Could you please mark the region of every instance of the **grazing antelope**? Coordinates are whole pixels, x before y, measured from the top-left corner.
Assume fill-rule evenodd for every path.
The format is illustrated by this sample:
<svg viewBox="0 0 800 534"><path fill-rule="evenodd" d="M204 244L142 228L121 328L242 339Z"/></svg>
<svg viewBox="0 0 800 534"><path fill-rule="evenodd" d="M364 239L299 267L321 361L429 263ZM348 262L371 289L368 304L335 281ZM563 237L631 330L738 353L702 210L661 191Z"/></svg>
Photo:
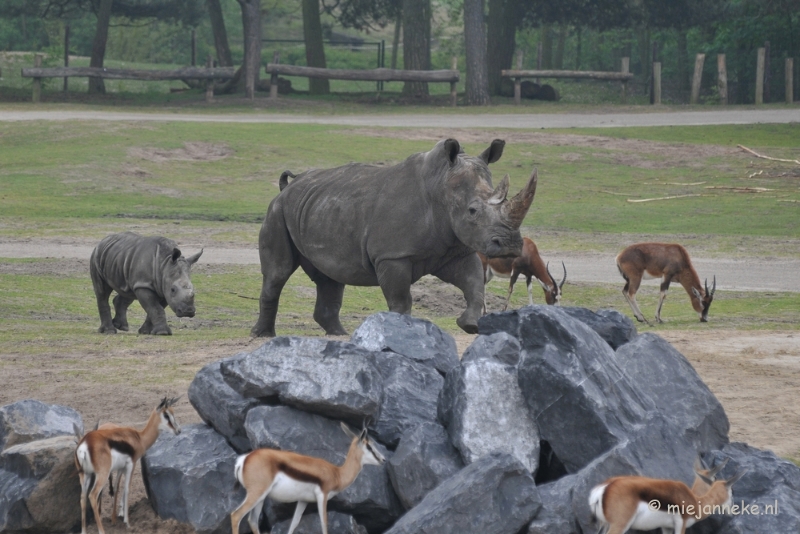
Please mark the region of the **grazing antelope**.
<svg viewBox="0 0 800 534"><path fill-rule="evenodd" d="M660 528L663 533L685 534L686 528L714 513L730 513L732 504L732 485L744 475L743 470L727 481L713 481L702 474L696 473L709 488L701 495L695 494L684 482L633 476L624 476L611 478L590 490L589 505L595 519L601 523L601 532L608 534L623 534L632 529L647 531Z"/></svg>
<svg viewBox="0 0 800 534"><path fill-rule="evenodd" d="M661 277L660 296L655 318L658 323L662 323L660 312L670 283L675 280L683 286L690 298L693 307L700 317L700 322L707 322L709 309L715 292L716 284L715 275L710 291L706 279L703 287L685 248L678 244L648 243L639 243L628 247L616 256L616 263L620 273L626 282L622 292L639 322L647 322L637 304L635 296L642 279Z"/></svg>
<svg viewBox="0 0 800 534"><path fill-rule="evenodd" d="M80 478L81 490L81 502L82 534L86 534L86 500L88 495L98 527L99 534L104 534L100 512L100 497L107 478L111 482L113 473L118 472L120 476L112 510L112 524L116 523L117 500L122 479L124 477L123 495L119 510L125 524L129 527L128 510L128 500L131 477L136 463L155 442L161 430L171 430L177 435L181 431L171 407L178 401L179 397L170 399L165 398L152 412L144 428L140 431L135 428L106 424L82 437L77 427L78 446L75 453L75 461Z"/></svg>
<svg viewBox="0 0 800 534"><path fill-rule="evenodd" d="M277 502L298 502L288 533L292 534L299 522L308 503L316 502L321 523L322 533L327 534L327 503L329 499L348 488L354 481L364 465L382 465L385 459L368 436L366 426L357 436L342 422L341 428L352 440L344 463L338 467L324 460L291 452L263 448L238 457L234 472L236 479L247 491L245 500L231 515L232 533L238 534L242 518L249 513L248 522L253 533L260 534L258 523L266 496Z"/></svg>
<svg viewBox="0 0 800 534"><path fill-rule="evenodd" d="M505 278L510 278L508 293L503 311L507 310L514 285L520 275L525 276L529 299L529 304L533 306L532 289L532 278L536 279L544 290L545 300L548 305L557 305L562 297L562 289L567 277L566 267L561 262L565 277L557 284L549 269L549 264L546 265L540 256L536 244L526 236L523 240L523 246L521 255L517 257L497 258L490 259L478 252L478 254L483 266L484 274L484 285L488 283L494 276ZM486 313L486 301L484 295L484 313Z"/></svg>

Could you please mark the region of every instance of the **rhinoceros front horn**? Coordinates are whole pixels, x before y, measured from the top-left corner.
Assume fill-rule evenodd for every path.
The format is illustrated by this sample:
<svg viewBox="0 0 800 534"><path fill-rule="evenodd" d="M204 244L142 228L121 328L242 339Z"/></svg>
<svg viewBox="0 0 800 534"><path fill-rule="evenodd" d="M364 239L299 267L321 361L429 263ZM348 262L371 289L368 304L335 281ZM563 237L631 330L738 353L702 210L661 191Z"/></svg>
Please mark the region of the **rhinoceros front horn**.
<svg viewBox="0 0 800 534"><path fill-rule="evenodd" d="M533 171L525 188L518 193L510 200L508 212L508 217L512 225L517 228L521 225L534 198L538 177L536 167Z"/></svg>

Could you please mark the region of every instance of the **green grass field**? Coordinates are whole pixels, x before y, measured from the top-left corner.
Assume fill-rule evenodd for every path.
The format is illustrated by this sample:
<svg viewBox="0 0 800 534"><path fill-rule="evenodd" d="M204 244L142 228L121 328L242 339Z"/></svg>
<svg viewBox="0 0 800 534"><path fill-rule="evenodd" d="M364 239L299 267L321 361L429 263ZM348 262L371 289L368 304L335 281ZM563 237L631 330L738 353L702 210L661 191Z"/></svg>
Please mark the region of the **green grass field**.
<svg viewBox="0 0 800 534"><path fill-rule="evenodd" d="M0 123L0 239L7 241L35 238L93 243L111 232L133 229L141 233L166 235L192 247L219 245L255 247L259 227L269 201L278 193L277 180L282 171L335 166L355 161L389 165L434 145L434 140L408 140L398 131L366 131L335 126L248 124L69 122ZM735 148L738 143L779 158L791 155L800 136L799 125L760 125L752 126L574 130L532 135L525 132L496 132L509 140L503 158L492 167L495 177L510 173L513 193L523 185L533 167L539 168L540 186L522 232L535 238L541 250L615 252L621 242L644 238L678 240L708 257L800 257L800 173L790 166L751 158ZM51 347L54 334L62 346L77 349L96 342L97 312L87 272L49 273L47 260L0 260L0 319L5 325L0 336L0 351L37 353ZM169 314L180 343L247 336L256 318L260 276L256 265L207 270L200 264L194 277L198 293L198 318L182 321ZM797 329L800 295L720 292L711 310L712 325L723 328ZM321 334L312 319L314 288L303 274L295 274L284 291L278 318L279 333ZM631 314L620 294L620 285L567 283L563 304L592 308L613 307ZM368 314L386 309L379 288L347 288L342 313L344 326L351 331ZM668 323L655 328L702 329L681 288L675 286L662 311ZM455 313L416 305L414 312L455 333ZM643 287L638 297L642 308L649 317L656 306L657 290ZM511 305L519 306L528 302L523 283L519 284ZM495 280L488 288L494 295L505 296L505 282ZM468 143L465 151L476 155L486 143ZM141 309L134 305L132 325L143 320ZM638 203L627 201L671 196L676 199ZM736 188L763 187L762 193L741 193ZM535 302L542 302L541 290L535 287ZM553 135L564 142L549 143Z"/></svg>

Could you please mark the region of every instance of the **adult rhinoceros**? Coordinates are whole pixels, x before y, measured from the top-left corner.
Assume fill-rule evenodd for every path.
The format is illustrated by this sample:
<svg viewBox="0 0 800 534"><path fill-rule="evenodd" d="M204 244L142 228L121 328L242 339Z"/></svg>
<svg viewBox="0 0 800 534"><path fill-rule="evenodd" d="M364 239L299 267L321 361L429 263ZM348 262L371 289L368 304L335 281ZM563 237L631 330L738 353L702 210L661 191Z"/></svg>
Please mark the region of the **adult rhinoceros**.
<svg viewBox="0 0 800 534"><path fill-rule="evenodd" d="M270 203L259 237L259 249L263 283L260 298L260 316L251 333L255 336L275 336L275 322L281 289L299 265L318 286L314 319L330 335L347 335L338 318L345 285L381 286L390 311L409 314L412 304L410 285L430 273L462 290L468 307L456 322L464 331L476 333L484 296L483 271L476 250L490 257L520 255L522 243L519 227L534 197L537 179L535 169L524 190L508 201L508 175L494 190L488 165L501 157L506 142L497 139L478 157L466 156L457 140L449 139L437 143L429 152L414 154L399 164L389 167L360 164L351 164L332 169L310 170L300 174ZM287 171L281 178L281 186L286 184Z"/></svg>

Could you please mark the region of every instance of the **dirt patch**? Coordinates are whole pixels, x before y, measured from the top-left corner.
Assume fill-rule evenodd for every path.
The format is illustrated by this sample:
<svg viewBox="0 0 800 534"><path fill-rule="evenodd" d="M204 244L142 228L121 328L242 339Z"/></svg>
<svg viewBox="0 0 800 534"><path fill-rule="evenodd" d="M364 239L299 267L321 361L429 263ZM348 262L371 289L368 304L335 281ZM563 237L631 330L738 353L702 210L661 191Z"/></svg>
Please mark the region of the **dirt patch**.
<svg viewBox="0 0 800 534"><path fill-rule="evenodd" d="M416 309L420 315L446 316L459 317L466 308L466 301L461 290L449 284L445 284L433 277L426 277L411 286L412 304L412 314ZM490 311L500 311L505 303L505 299L491 293L486 293L486 303Z"/></svg>
<svg viewBox="0 0 800 534"><path fill-rule="evenodd" d="M46 276L69 277L78 274L84 274L89 275L89 258L85 259L70 259L23 261L5 262L0 259L0 274Z"/></svg>
<svg viewBox="0 0 800 534"><path fill-rule="evenodd" d="M171 161L193 161L197 162L221 160L233 154L234 150L224 145L211 143L195 142L185 142L183 148L171 149L172 150L148 147L133 147L128 150L128 154L130 157L142 159L153 162L159 163Z"/></svg>

